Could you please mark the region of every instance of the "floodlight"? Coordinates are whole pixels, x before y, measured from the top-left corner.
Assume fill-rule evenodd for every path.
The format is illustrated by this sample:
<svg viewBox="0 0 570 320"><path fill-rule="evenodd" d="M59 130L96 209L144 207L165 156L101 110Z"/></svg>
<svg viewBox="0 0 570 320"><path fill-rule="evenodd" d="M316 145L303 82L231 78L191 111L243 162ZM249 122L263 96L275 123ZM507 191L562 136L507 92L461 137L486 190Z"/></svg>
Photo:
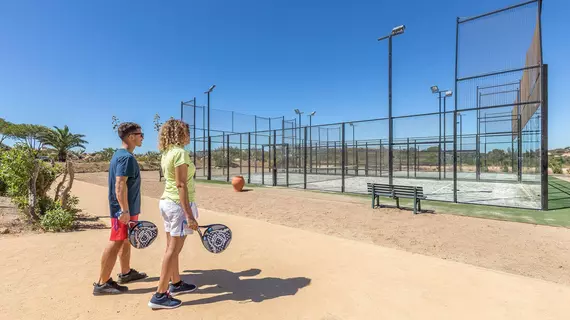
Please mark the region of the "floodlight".
<svg viewBox="0 0 570 320"><path fill-rule="evenodd" d="M445 96L447 97L451 97L452 96L452 92L453 91L449 90L445 92Z"/></svg>
<svg viewBox="0 0 570 320"><path fill-rule="evenodd" d="M209 91L204 92L207 93L211 93L216 86L215 84L211 86L208 90Z"/></svg>
<svg viewBox="0 0 570 320"><path fill-rule="evenodd" d="M398 35L404 33L405 27L405 25L401 25L399 26L398 26L392 29L392 33L391 33L394 37L394 35Z"/></svg>
<svg viewBox="0 0 570 320"><path fill-rule="evenodd" d="M435 85L431 87L432 94L433 93L438 93L439 91L439 89L437 85Z"/></svg>

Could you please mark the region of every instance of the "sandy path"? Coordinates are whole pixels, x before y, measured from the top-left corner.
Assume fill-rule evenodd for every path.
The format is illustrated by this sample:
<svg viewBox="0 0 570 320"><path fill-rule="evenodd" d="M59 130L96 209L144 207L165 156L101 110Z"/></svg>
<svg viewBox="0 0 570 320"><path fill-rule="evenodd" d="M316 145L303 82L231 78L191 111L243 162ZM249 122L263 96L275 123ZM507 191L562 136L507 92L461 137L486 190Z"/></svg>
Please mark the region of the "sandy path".
<svg viewBox="0 0 570 320"><path fill-rule="evenodd" d="M108 236L108 230L95 230L62 234L45 234L1 239L0 251L4 258L0 262L4 298L0 308L1 318L12 319L172 319L341 319L560 319L570 314L570 287L540 280L495 271L392 249L272 224L252 219L202 210L202 223L222 222L231 226L235 236L231 248L222 255L213 255L206 252L195 238L189 238L180 261L183 270L204 270L200 272L187 272L187 278L200 286L198 293L181 296L185 306L175 310L154 312L145 306L156 281L142 282L131 285L131 294L112 297L92 297L91 282L96 278L100 254ZM105 188L78 182L72 191L81 198L82 207L91 213L106 212ZM133 266L157 276L164 245L163 235L150 248L133 253ZM143 197L143 210L146 219L159 223L156 199Z"/></svg>
<svg viewBox="0 0 570 320"><path fill-rule="evenodd" d="M237 193L231 191L231 186L199 183L197 187L197 200L201 208L247 217L282 225L365 242L493 269L570 285L570 229L482 219L442 214L423 214L414 216L411 212L391 209L371 209L368 200L337 194L329 194L282 188L256 188L249 192ZM159 182L157 172L143 172L143 195L159 198L163 190L163 184ZM107 185L107 173L77 175L80 180L87 180L100 185Z"/></svg>

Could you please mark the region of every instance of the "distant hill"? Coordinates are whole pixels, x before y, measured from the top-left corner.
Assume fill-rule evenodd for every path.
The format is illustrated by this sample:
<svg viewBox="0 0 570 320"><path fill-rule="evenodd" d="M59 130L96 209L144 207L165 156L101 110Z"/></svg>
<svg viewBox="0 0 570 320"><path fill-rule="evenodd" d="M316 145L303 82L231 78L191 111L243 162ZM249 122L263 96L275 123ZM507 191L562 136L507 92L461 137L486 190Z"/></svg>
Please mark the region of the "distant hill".
<svg viewBox="0 0 570 320"><path fill-rule="evenodd" d="M549 156L556 157L570 158L570 147L566 147L564 148L560 148L549 150Z"/></svg>

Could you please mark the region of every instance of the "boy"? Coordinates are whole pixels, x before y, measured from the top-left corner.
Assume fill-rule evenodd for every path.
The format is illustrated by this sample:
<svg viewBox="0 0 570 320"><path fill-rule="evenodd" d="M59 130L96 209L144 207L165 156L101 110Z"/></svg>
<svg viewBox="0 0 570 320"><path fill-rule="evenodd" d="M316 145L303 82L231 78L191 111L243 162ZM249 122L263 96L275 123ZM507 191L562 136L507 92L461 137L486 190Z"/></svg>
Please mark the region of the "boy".
<svg viewBox="0 0 570 320"><path fill-rule="evenodd" d="M128 287L120 285L110 277L118 256L122 272L117 275L120 283L126 283L146 278L147 275L130 268L130 244L127 238L128 225L129 221L137 221L140 210L140 186L141 182L139 166L133 154L134 149L141 146L144 136L139 125L135 123L128 122L120 125L118 129L118 134L122 141L122 147L116 151L110 163L108 180L109 186L108 195L112 228L111 229L110 242L105 249L102 256L99 281L94 284L93 295L118 294L128 291Z"/></svg>

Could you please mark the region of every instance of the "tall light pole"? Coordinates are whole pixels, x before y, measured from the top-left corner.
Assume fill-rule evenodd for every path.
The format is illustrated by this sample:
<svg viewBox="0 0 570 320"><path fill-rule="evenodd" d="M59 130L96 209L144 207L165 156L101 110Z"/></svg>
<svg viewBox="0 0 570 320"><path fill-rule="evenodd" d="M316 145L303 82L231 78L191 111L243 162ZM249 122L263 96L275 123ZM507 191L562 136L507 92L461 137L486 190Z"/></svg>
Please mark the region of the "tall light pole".
<svg viewBox="0 0 570 320"><path fill-rule="evenodd" d="M442 114L441 105L442 93L444 93L443 100L444 100L443 123L443 139L444 143L443 152L444 180L446 177L446 126L445 128L446 120L446 98L452 96L452 90L440 90L437 85L430 87L433 94L437 93L439 102L439 156L438 163L439 179L441 179L441 161L442 155L441 151L442 123L442 118L441 120Z"/></svg>
<svg viewBox="0 0 570 320"><path fill-rule="evenodd" d="M435 85L430 88L433 94L438 94L439 108L439 140L438 147L439 145L438 151L439 155L438 160L438 166L439 178L441 181L441 169L442 155L441 149L442 142L441 144L442 132L442 107L441 103L442 97L442 93L445 93L444 100L444 105L445 103L445 97L452 95L450 90L439 90L438 86L436 85ZM444 119L444 125L445 123L445 114L443 115ZM444 133L445 131L445 124L444 126ZM444 134L444 140L445 138L445 132ZM444 151L445 149L445 143L444 145ZM444 109L445 111L445 106ZM445 156L445 151L444 154ZM445 173L444 176L445 178Z"/></svg>
<svg viewBox="0 0 570 320"><path fill-rule="evenodd" d="M391 33L389 35L379 38L378 37L378 41L388 39L389 43L388 47L389 53L389 95L389 116L388 114L389 122L389 184L393 184L393 130L392 107L392 37L399 35L404 33L405 27L403 24L392 29Z"/></svg>
<svg viewBox="0 0 570 320"><path fill-rule="evenodd" d="M210 136L210 94L216 86L214 83L206 92L203 93L207 94L207 134L209 138Z"/></svg>
<svg viewBox="0 0 570 320"><path fill-rule="evenodd" d="M207 127L208 145L208 174L207 179L211 181L211 148L210 127L210 94L213 90L215 87L215 85L213 85L208 89L209 90L203 93L207 94L207 110L208 112L207 121L208 129Z"/></svg>

